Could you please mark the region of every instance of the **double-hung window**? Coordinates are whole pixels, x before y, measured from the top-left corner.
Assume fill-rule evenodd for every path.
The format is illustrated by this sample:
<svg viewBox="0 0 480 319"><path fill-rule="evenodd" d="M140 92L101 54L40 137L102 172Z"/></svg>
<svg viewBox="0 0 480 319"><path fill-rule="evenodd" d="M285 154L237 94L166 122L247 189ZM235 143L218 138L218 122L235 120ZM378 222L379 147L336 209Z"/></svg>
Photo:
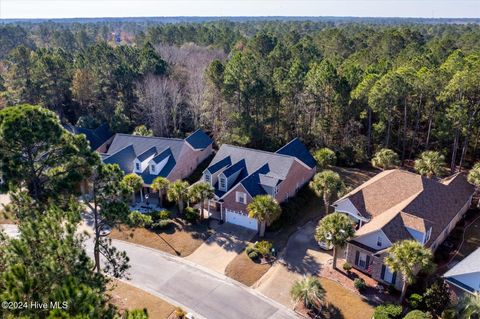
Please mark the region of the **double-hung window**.
<svg viewBox="0 0 480 319"><path fill-rule="evenodd" d="M236 202L239 203L246 204L246 193L240 192L236 192Z"/></svg>

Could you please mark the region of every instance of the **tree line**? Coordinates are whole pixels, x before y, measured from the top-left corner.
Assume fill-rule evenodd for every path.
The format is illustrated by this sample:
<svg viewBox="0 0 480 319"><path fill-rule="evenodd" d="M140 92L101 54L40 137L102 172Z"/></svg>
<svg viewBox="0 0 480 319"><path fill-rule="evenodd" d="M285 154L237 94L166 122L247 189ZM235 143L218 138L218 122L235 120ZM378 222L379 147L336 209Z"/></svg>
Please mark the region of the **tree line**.
<svg viewBox="0 0 480 319"><path fill-rule="evenodd" d="M478 158L479 122L479 68L480 28L476 25L440 25L418 24L392 25L306 21L270 21L242 22L219 21L215 22L156 25L130 25L122 29L118 24L97 26L94 33L90 24L23 26L4 26L30 42L10 50L1 63L2 106L26 102L43 105L57 112L64 121L90 128L106 120L116 132L130 132L142 124L156 135L181 136L199 127L209 130L218 141L273 150L294 137L299 137L312 149L327 147L334 150L341 164L352 165L365 162L380 148L389 148L399 153L401 161L412 159L421 152L432 149L440 151L448 160L452 169L472 163ZM77 43L72 47L38 37L41 28L43 33L68 32L73 34L67 42ZM111 30L121 30L122 39L119 44L111 38ZM84 31L88 35L84 45L78 45L79 33Z"/></svg>

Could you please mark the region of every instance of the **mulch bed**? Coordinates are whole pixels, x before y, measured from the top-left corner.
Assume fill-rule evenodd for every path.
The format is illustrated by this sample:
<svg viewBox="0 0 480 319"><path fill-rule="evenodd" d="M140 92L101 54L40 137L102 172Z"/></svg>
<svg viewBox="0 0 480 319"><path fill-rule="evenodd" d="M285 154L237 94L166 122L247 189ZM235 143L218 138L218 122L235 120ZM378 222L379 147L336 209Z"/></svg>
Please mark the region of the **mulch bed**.
<svg viewBox="0 0 480 319"><path fill-rule="evenodd" d="M375 280L363 273L355 269L351 269L350 273L345 272L342 268L342 264L346 261L338 259L337 264L338 269L334 270L331 266L322 268L318 275L321 277L325 277L338 283L344 288L348 289L366 299L373 304L381 304L387 302L395 303L398 299L397 295L389 294L386 286L383 286L383 292L375 288L380 284ZM363 278L366 284L366 288L360 293L354 286L354 278Z"/></svg>

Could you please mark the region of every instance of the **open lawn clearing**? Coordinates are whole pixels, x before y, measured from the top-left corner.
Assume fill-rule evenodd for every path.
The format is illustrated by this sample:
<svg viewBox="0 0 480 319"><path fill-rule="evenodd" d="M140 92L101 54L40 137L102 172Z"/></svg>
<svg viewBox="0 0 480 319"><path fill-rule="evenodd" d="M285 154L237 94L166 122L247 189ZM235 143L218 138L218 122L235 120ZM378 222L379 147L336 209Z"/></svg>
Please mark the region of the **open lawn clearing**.
<svg viewBox="0 0 480 319"><path fill-rule="evenodd" d="M285 246L290 236L309 221L313 219L315 223L324 215L323 200L314 195L309 189L305 188L297 194L296 199L291 199L299 202L293 206L298 207L297 211L289 212L290 217L286 218L295 222L284 221L282 226L276 231L267 231L264 238L256 236L251 242L263 240L271 241L277 252L281 252ZM254 262L244 252L235 257L232 261L226 268L225 273L228 276L246 285L250 286L258 280L270 269L271 265L261 265ZM333 169L341 175L348 187L355 188L377 174L378 170L367 168L368 169L334 167Z"/></svg>
<svg viewBox="0 0 480 319"><path fill-rule="evenodd" d="M320 281L323 287L326 291L326 300L333 309L331 318L340 319L342 318L347 319L371 319L375 308L369 304L357 294L349 290L344 288L339 284L331 280L324 278L320 278Z"/></svg>
<svg viewBox="0 0 480 319"><path fill-rule="evenodd" d="M122 313L126 310L141 309L147 309L149 318L154 319L164 319L169 317L175 309L176 307L159 298L151 294L124 282L118 280L114 280L110 283L110 287L114 289L107 293L111 296L111 303L118 307Z"/></svg>
<svg viewBox="0 0 480 319"><path fill-rule="evenodd" d="M121 229L113 229L110 235L111 238L125 241L145 246L163 251L175 255L184 257L190 255L214 232L207 227L206 223L196 224L188 224L180 219L175 219L173 224L161 231L155 231L143 228L130 228L122 225Z"/></svg>

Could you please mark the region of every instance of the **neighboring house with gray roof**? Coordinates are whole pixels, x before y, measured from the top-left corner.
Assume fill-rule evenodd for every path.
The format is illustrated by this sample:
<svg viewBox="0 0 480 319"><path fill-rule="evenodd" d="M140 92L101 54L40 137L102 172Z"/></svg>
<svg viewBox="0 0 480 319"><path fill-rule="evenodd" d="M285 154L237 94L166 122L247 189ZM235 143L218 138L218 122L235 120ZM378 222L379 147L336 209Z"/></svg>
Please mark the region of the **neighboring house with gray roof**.
<svg viewBox="0 0 480 319"><path fill-rule="evenodd" d="M123 134L116 134L113 139L107 151L101 154L103 162L109 164L118 164L126 174L135 173L139 175L144 179L145 192L150 192L150 185L156 177L164 177L172 181L188 177L197 167L202 162L212 154L212 147L213 141L202 130L198 130L184 139L157 137L151 137Z"/></svg>
<svg viewBox="0 0 480 319"><path fill-rule="evenodd" d="M316 170L316 163L309 151L299 139L295 139L276 152L269 152L224 144L220 148L209 166L203 173L202 180L213 186L215 190L215 197L208 204L209 216L258 231L260 226L256 219L249 218L247 212L247 206L255 196L267 194L272 196L280 203L295 195L299 189L312 178Z"/></svg>
<svg viewBox="0 0 480 319"><path fill-rule="evenodd" d="M475 187L469 184L464 174L459 173L444 179L430 179L408 171L397 169L382 172L336 201L333 205L335 211L347 214L357 224L357 230L354 238L347 244L346 258L348 262L358 269L370 275L378 281L393 285L400 289L402 281L383 264L383 260L393 243L406 239L415 240L435 251L463 216L470 206Z"/></svg>
<svg viewBox="0 0 480 319"><path fill-rule="evenodd" d="M480 248L477 248L476 250L462 260L443 275L446 281L455 286L467 292L472 293L480 293Z"/></svg>
<svg viewBox="0 0 480 319"><path fill-rule="evenodd" d="M114 134L111 132L108 124L104 123L95 129L89 129L83 128L69 124L64 126L66 130L74 134L84 134L89 143L92 150L102 152L106 145L110 143L113 138Z"/></svg>

